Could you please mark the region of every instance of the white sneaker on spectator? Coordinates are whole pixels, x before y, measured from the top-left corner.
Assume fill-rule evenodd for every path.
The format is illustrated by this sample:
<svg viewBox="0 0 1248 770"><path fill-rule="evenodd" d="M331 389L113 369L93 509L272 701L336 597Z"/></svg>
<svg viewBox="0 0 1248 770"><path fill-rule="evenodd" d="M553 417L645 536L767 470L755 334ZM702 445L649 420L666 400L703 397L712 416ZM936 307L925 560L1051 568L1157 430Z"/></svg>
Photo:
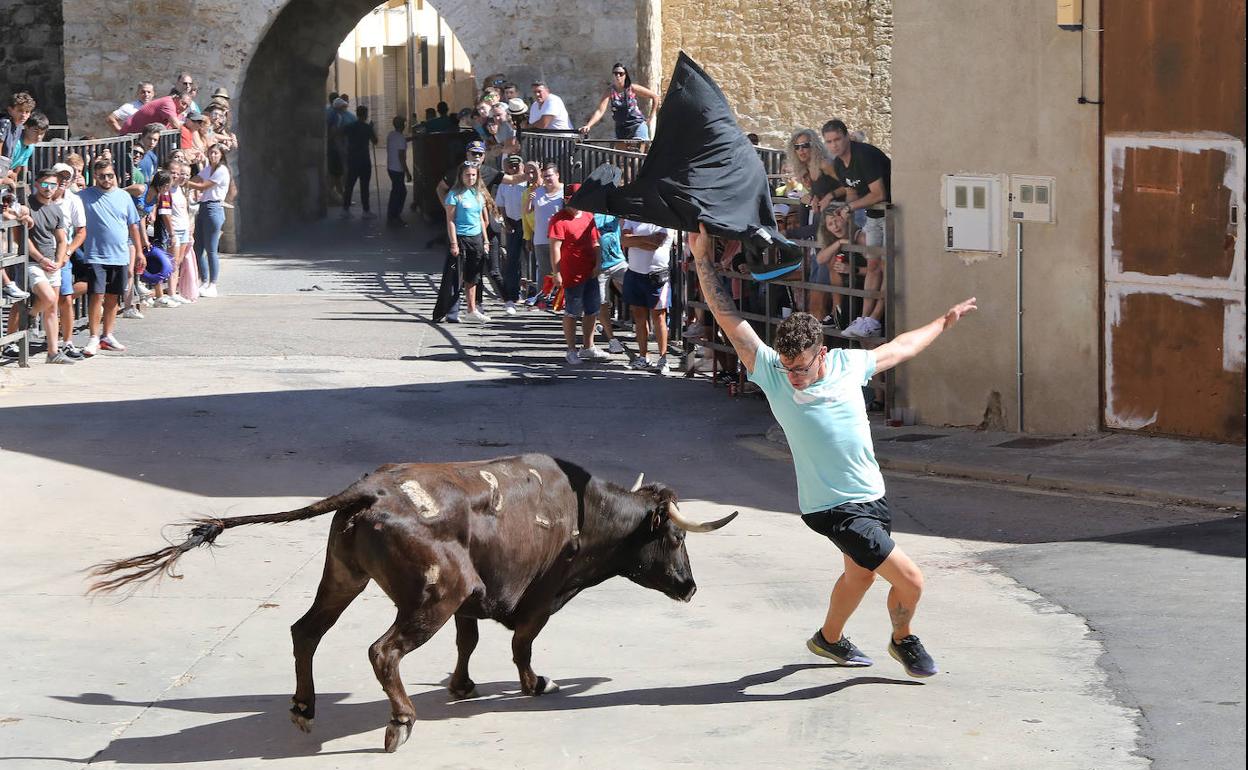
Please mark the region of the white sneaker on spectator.
<svg viewBox="0 0 1248 770"><path fill-rule="evenodd" d="M650 362L646 357L638 356L631 361L629 365L631 369L642 371L648 371L652 368Z"/></svg>
<svg viewBox="0 0 1248 770"><path fill-rule="evenodd" d="M149 296L141 299L137 305L139 307L155 307L155 299Z"/></svg>
<svg viewBox="0 0 1248 770"><path fill-rule="evenodd" d="M181 304L170 296L166 295L156 300L156 305L160 307L170 308L182 306Z"/></svg>
<svg viewBox="0 0 1248 770"><path fill-rule="evenodd" d="M127 319L143 319L144 317L142 313L135 307L125 308L120 317Z"/></svg>
<svg viewBox="0 0 1248 770"><path fill-rule="evenodd" d="M200 296L208 298L215 298L219 296L216 285L212 283L209 283L200 288Z"/></svg>
<svg viewBox="0 0 1248 770"><path fill-rule="evenodd" d="M513 316L517 314L516 303L512 302L507 302L505 305L505 313L509 316Z"/></svg>
<svg viewBox="0 0 1248 770"><path fill-rule="evenodd" d="M570 365L579 365L581 361L577 351L569 349L566 353L565 360Z"/></svg>
<svg viewBox="0 0 1248 770"><path fill-rule="evenodd" d="M469 320L485 323L491 320L489 316L478 309L469 312L464 315Z"/></svg>
<svg viewBox="0 0 1248 770"><path fill-rule="evenodd" d="M667 376L671 371L669 360L667 355L662 355L658 360L654 367L654 371L661 376Z"/></svg>
<svg viewBox="0 0 1248 770"><path fill-rule="evenodd" d="M3 296L12 300L17 301L28 299L30 297L30 293L21 289L14 283L4 284L3 291Z"/></svg>
<svg viewBox="0 0 1248 770"><path fill-rule="evenodd" d="M77 362L68 356L64 351L58 351L57 353L48 355L45 361L49 364L56 364L58 365L73 364Z"/></svg>
<svg viewBox="0 0 1248 770"><path fill-rule="evenodd" d="M862 321L858 336L868 338L882 337L883 332L882 325L878 320L868 317L858 319Z"/></svg>
<svg viewBox="0 0 1248 770"><path fill-rule="evenodd" d="M153 290L140 281L134 283L135 292L142 297L147 297L153 294Z"/></svg>
<svg viewBox="0 0 1248 770"><path fill-rule="evenodd" d="M858 338L863 336L862 331L862 326L865 319L862 317L858 317L847 326L841 333L841 337L852 338Z"/></svg>
<svg viewBox="0 0 1248 770"><path fill-rule="evenodd" d="M174 294L169 296L177 303L181 305L182 304L191 304L193 301L179 294Z"/></svg>
<svg viewBox="0 0 1248 770"><path fill-rule="evenodd" d="M100 349L118 352L124 352L127 348L112 335L108 334L100 338L99 345Z"/></svg>
<svg viewBox="0 0 1248 770"><path fill-rule="evenodd" d="M611 360L608 353L595 346L580 349L578 355L581 359L587 361L600 361Z"/></svg>
<svg viewBox="0 0 1248 770"><path fill-rule="evenodd" d="M81 352L86 357L93 357L100 351L100 337L91 336Z"/></svg>
<svg viewBox="0 0 1248 770"><path fill-rule="evenodd" d="M20 355L20 347L15 343L10 343L0 348L0 357L11 360L19 359Z"/></svg>
<svg viewBox="0 0 1248 770"><path fill-rule="evenodd" d="M618 339L613 337L608 342L607 350L611 353L616 354L620 354L625 352L625 348Z"/></svg>

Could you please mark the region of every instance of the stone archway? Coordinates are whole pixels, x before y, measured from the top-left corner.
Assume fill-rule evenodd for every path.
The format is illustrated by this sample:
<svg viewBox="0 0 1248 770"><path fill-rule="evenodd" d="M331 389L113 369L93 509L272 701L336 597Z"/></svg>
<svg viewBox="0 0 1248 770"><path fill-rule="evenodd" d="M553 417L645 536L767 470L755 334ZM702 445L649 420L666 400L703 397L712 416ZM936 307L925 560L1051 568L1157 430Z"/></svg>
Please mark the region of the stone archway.
<svg viewBox="0 0 1248 770"><path fill-rule="evenodd" d="M287 0L283 5L272 1L271 22L256 31L254 50L237 76L236 114L242 145L239 155L240 199L238 233L244 243L278 233L290 224L323 216L324 83L339 44L361 18L377 5L377 0ZM566 101L574 120L584 120L594 108L613 61L634 61L638 48L638 17L631 4L625 14L606 0L588 0L578 5L575 17L560 12L558 0L531 0L520 7L506 0L449 1L439 9L479 73L503 71L525 90L534 77L546 78Z"/></svg>

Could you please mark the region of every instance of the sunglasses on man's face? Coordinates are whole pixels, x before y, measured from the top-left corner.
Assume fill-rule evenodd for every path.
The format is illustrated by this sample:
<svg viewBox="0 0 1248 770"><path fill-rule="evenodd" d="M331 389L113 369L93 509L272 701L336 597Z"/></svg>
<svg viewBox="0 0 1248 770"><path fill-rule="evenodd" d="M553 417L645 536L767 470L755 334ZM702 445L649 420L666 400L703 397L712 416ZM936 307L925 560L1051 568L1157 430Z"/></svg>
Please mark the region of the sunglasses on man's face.
<svg viewBox="0 0 1248 770"><path fill-rule="evenodd" d="M97 173L95 178L102 179L115 179L117 174L113 173Z"/></svg>
<svg viewBox="0 0 1248 770"><path fill-rule="evenodd" d="M808 142L801 143L795 144L793 146L795 150L810 149L812 144Z"/></svg>
<svg viewBox="0 0 1248 770"><path fill-rule="evenodd" d="M38 183L38 188L46 190L53 190L57 189L60 185L59 181L45 181Z"/></svg>

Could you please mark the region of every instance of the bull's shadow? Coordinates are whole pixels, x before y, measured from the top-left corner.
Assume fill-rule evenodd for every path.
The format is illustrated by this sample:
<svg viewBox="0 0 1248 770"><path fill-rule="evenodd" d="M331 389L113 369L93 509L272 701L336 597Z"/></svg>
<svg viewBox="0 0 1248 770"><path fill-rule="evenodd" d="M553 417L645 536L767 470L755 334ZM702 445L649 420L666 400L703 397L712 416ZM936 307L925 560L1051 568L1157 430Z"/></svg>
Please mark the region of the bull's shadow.
<svg viewBox="0 0 1248 770"><path fill-rule="evenodd" d="M327 742L380 729L389 717L389 702L383 699L365 703L344 703L347 693L319 693L316 718L311 735L300 734L288 720L289 695L244 695L157 701L152 708L211 714L254 713L165 735L117 738L91 760L122 764L161 765L217 761L242 758L275 759L335 753L380 753L382 748L323 753L322 746ZM919 686L918 681L858 676L782 693L750 694L748 688L775 683L796 672L811 669L838 669L832 664L790 664L768 671L747 675L732 681L591 693L593 688L611 680L603 677L562 678L559 693L536 697L520 695L515 681L478 683L478 698L456 701L450 698L444 683L419 683L417 687L430 687L411 696L418 722L471 718L487 714L551 712L631 706L698 706L811 700L840 692L849 687L869 684ZM119 701L104 693L85 693L78 696L56 696L58 700L82 705L127 706L145 707L146 703Z"/></svg>

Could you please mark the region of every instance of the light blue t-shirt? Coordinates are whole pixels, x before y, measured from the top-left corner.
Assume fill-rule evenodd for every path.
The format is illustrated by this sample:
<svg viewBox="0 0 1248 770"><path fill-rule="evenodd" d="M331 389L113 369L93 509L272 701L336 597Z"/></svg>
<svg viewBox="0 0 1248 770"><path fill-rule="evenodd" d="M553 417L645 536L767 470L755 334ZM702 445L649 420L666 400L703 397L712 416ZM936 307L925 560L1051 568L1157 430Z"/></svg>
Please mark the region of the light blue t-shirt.
<svg viewBox="0 0 1248 770"><path fill-rule="evenodd" d="M597 213L594 216L595 225L599 233L599 241L601 256L601 268L606 271L623 262L625 258L621 247L620 238L621 233L619 217Z"/></svg>
<svg viewBox="0 0 1248 770"><path fill-rule="evenodd" d="M119 188L105 191L93 186L80 193L86 216L87 235L82 247L87 263L110 265L129 265L129 226L138 224L140 220L133 199Z"/></svg>
<svg viewBox="0 0 1248 770"><path fill-rule="evenodd" d="M885 486L874 452L862 389L877 367L873 351L838 349L829 350L826 357L826 375L805 390L795 390L779 366L779 355L771 348L762 344L756 355L754 369L748 376L765 394L775 417L785 432L794 460L800 509L803 515L852 502L869 502L885 496Z"/></svg>
<svg viewBox="0 0 1248 770"><path fill-rule="evenodd" d="M471 236L480 235L482 231L482 208L485 203L475 190L467 189L458 193L453 190L448 193L444 204L455 206L455 227L457 235Z"/></svg>

